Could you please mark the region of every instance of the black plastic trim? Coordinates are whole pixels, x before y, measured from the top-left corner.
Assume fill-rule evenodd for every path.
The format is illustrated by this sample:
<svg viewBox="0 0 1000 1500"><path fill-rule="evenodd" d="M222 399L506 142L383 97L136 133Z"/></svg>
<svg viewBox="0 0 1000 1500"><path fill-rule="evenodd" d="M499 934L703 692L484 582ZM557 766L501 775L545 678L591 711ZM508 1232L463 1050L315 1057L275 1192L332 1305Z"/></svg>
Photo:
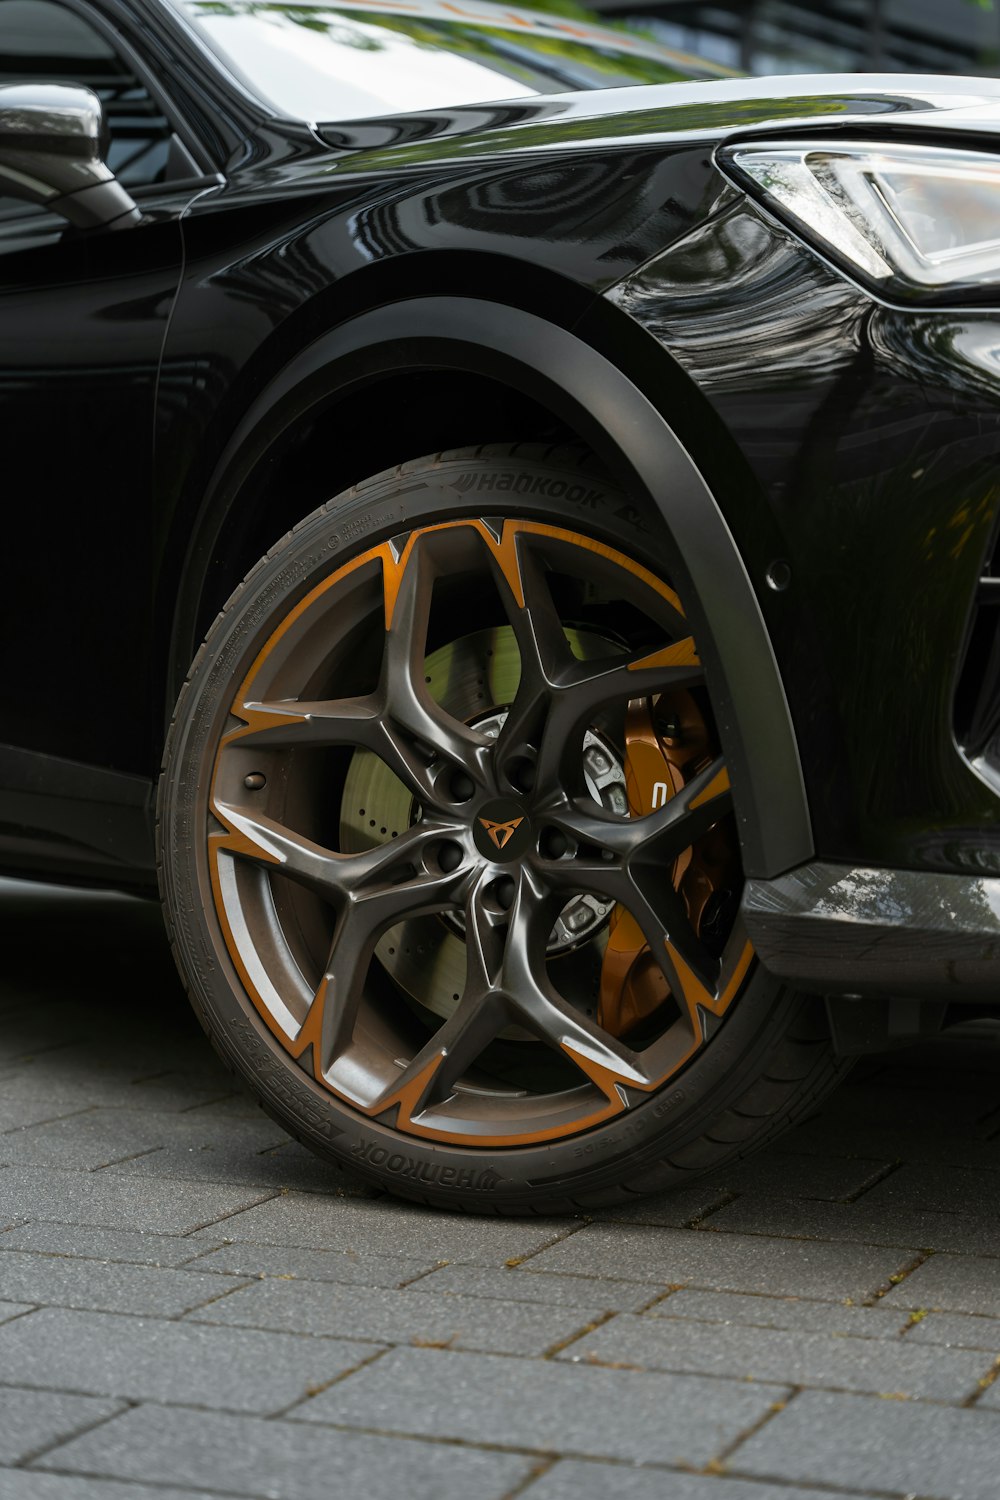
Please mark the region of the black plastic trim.
<svg viewBox="0 0 1000 1500"><path fill-rule="evenodd" d="M766 969L780 979L842 994L1000 1003L1000 878L861 867L815 862L771 880L748 879L743 898L743 913L750 936Z"/></svg>
<svg viewBox="0 0 1000 1500"><path fill-rule="evenodd" d="M0 744L0 862L6 872L22 871L94 876L100 873L117 883L148 883L153 876L153 783L140 776L88 765L20 747Z"/></svg>

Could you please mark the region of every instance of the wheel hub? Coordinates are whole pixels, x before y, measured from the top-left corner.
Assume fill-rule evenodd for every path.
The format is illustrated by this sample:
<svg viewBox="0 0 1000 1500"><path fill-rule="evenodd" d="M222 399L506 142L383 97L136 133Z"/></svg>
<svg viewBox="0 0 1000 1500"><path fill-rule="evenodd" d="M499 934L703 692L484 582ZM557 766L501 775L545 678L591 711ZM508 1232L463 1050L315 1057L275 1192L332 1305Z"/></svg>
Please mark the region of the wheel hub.
<svg viewBox="0 0 1000 1500"><path fill-rule="evenodd" d="M497 739L510 712L507 705L482 710L483 692L516 693L520 669L514 632L506 626L461 637L432 653L425 662L425 675L436 700L487 738ZM466 962L463 914L453 912L406 922L381 940L375 952L386 972L420 1007L445 1020L452 1015L460 997ZM388 842L417 820L421 807L379 758L360 749L354 753L345 783L340 827L341 847L350 853ZM570 954L592 942L598 958L604 949L607 925L615 904L587 892L572 896L554 922L547 947L549 957ZM629 812L625 770L619 751L594 728L584 733L582 767L587 791L594 801L619 816ZM531 841L531 821L526 802L506 799L482 805L477 814L492 823L525 819L513 841L497 844L473 816L472 831L477 850L488 862L507 863L521 857ZM567 629L575 650L584 658L597 656L612 643L592 631ZM527 1035L512 1028L507 1036Z"/></svg>
<svg viewBox="0 0 1000 1500"><path fill-rule="evenodd" d="M532 826L523 804L506 799L484 803L473 820L472 827L476 847L486 860L506 864L519 860L532 844Z"/></svg>

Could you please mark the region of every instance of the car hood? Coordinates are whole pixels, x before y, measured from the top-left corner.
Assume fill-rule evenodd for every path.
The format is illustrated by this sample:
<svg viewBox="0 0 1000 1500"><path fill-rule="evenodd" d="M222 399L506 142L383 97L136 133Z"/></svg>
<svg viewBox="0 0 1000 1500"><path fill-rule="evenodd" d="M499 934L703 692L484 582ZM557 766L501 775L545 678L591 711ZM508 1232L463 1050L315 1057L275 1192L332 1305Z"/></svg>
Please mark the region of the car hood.
<svg viewBox="0 0 1000 1500"><path fill-rule="evenodd" d="M276 118L311 124L336 117L346 120L574 91L584 91L733 75L730 70L673 50L627 28L604 27L582 10L571 16L467 0L312 0L294 5L271 0L172 0L173 6L234 77Z"/></svg>
<svg viewBox="0 0 1000 1500"><path fill-rule="evenodd" d="M331 146L365 154L371 167L384 151L396 167L467 160L481 154L551 152L575 149L703 140L716 142L775 133L869 133L881 139L931 130L994 141L1000 130L1000 80L939 75L824 74L732 79L580 92L318 126L319 135Z"/></svg>

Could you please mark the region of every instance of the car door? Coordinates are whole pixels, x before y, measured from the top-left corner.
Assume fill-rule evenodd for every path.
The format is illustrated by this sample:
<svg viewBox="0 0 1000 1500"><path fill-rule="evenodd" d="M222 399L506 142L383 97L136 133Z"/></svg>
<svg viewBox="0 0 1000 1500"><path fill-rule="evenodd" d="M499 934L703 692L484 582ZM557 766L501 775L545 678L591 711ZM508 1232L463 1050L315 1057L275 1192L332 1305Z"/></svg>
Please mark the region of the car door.
<svg viewBox="0 0 1000 1500"><path fill-rule="evenodd" d="M7 868L56 867L79 875L108 860L130 866L147 860L144 826L151 768L149 637L154 402L160 354L181 269L180 215L198 192L219 179L145 66L139 46L116 25L113 5L74 0L0 0L0 84L39 82L84 85L101 96L110 137L107 161L142 211L142 222L128 229L80 232L53 214L10 198L0 198L0 430L3 436L4 585L0 591L0 862Z"/></svg>

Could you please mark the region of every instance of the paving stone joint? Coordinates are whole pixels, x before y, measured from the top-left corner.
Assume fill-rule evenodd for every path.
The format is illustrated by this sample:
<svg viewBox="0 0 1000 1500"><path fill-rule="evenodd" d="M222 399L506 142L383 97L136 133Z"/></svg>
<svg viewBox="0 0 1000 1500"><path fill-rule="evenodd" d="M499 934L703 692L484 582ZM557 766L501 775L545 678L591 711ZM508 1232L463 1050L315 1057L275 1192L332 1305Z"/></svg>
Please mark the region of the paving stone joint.
<svg viewBox="0 0 1000 1500"><path fill-rule="evenodd" d="M1000 1046L985 1022L911 1051L867 1060L822 1110L763 1153L676 1194L577 1219L495 1221L438 1213L390 1201L286 1139L218 1065L186 1007L160 936L141 904L89 896L84 924L69 895L46 907L46 925L65 915L78 946L76 970L103 980L67 989L63 975L34 977L39 925L0 918L6 965L0 984L0 1495L3 1500L328 1500L331 1491L413 1500L788 1500L997 1500L1000 1438ZM96 961L110 950L123 955L117 968Z"/></svg>

